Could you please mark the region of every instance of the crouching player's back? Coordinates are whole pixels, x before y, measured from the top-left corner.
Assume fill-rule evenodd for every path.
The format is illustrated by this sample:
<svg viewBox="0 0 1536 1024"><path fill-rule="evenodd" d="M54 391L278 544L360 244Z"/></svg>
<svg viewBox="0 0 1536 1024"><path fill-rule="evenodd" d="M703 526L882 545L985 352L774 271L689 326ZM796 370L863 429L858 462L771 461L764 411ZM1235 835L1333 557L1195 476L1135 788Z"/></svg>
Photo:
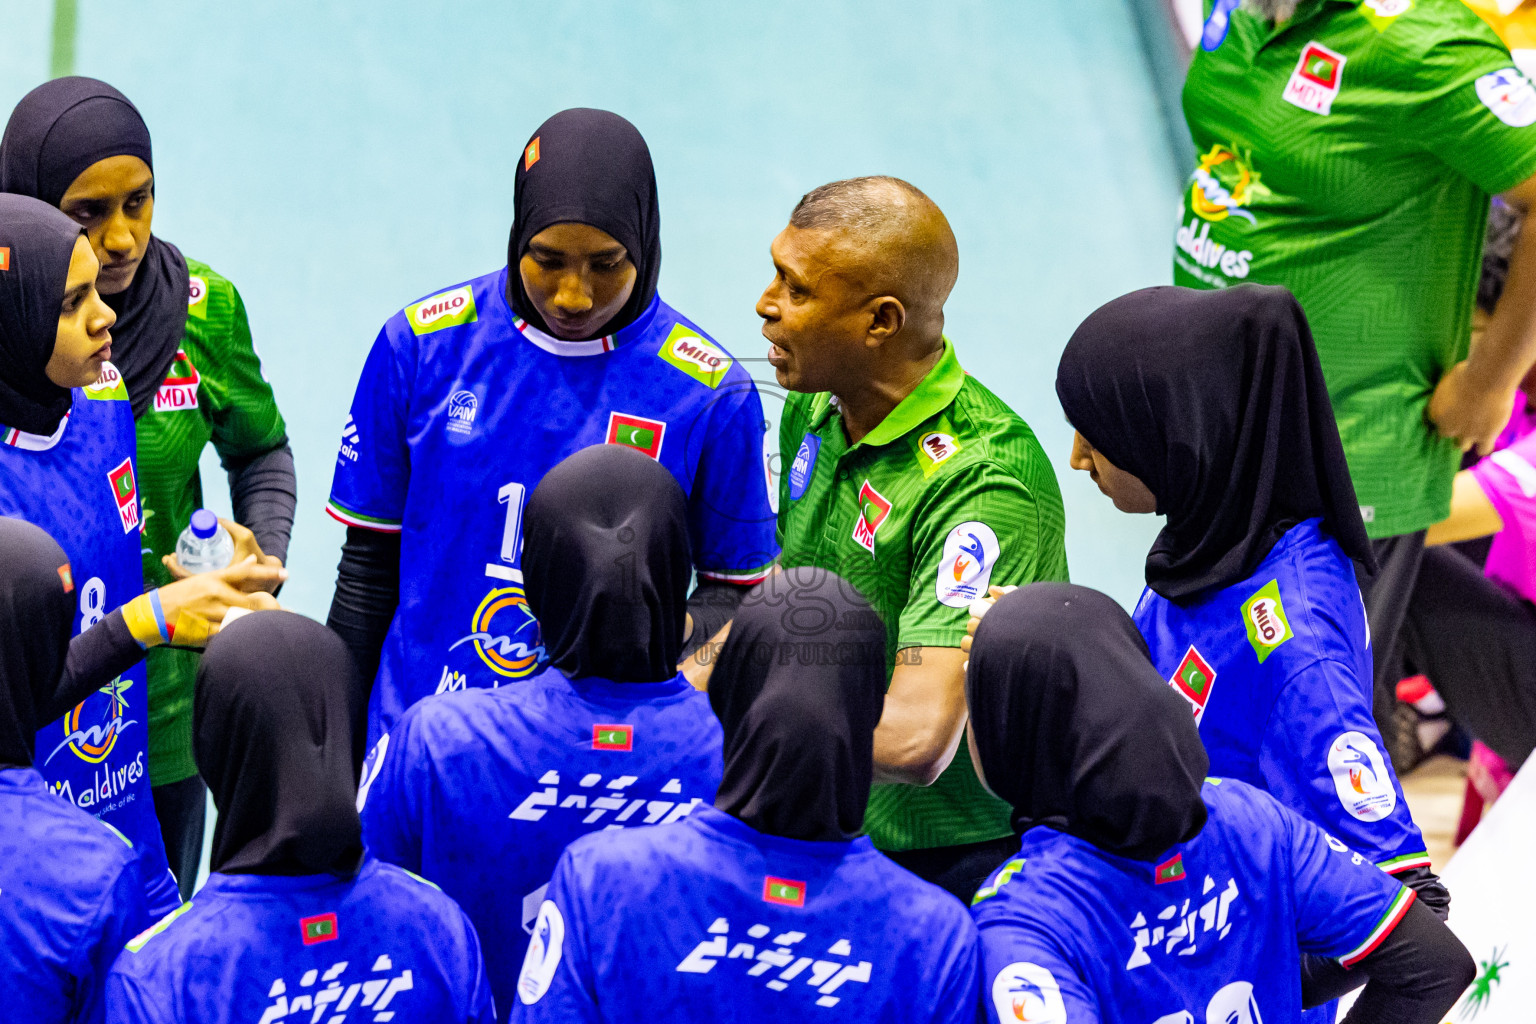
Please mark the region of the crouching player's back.
<svg viewBox="0 0 1536 1024"><path fill-rule="evenodd" d="M978 1019L978 935L962 903L879 853L862 831L873 763L873 735L885 701L885 630L868 605L842 579L820 568L804 567L771 577L745 596L715 665L708 696L724 732L724 774L715 803L674 824L590 834L572 843L561 857L538 915L511 1007L515 1024L640 1020L681 1024L752 1024L774 1020L957 1024ZM830 648L843 652L834 665L816 654ZM822 626L807 636L805 625L820 619Z"/></svg>
<svg viewBox="0 0 1536 1024"><path fill-rule="evenodd" d="M200 773L207 780L218 812L209 880L191 901L131 941L107 980L107 1018L114 1022L180 1022L258 1024L304 1020L491 1024L493 1013L478 938L460 907L430 883L365 855L354 799L352 722L361 720L361 698L352 691L353 663L341 639L320 624L286 611L254 613L223 629L209 645L199 667L194 704L194 747Z"/></svg>

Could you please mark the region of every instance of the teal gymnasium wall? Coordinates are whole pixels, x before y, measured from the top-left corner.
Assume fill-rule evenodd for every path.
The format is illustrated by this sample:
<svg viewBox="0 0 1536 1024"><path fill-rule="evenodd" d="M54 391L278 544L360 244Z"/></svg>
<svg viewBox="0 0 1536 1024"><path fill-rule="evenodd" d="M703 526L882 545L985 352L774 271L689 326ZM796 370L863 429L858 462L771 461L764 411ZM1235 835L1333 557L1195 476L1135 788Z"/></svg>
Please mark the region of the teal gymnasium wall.
<svg viewBox="0 0 1536 1024"><path fill-rule="evenodd" d="M895 173L926 189L947 212L960 242L962 270L947 316L963 364L1031 422L1052 457L1066 497L1072 577L1130 604L1140 590L1140 563L1158 522L1117 514L1087 479L1066 469L1070 433L1053 394L1054 364L1074 325L1101 302L1136 287L1167 282L1180 175L1128 0L960 0L944 5L898 0L735 2L404 3L273 0L259 4L58 0L76 8L75 71L111 80L139 104L156 139L158 232L237 282L295 443L301 491L285 604L323 619L343 530L322 512L341 426L363 358L382 320L409 300L503 264L512 208L512 169L526 138L545 116L568 105L607 106L634 120L650 141L659 175L663 216L663 294L769 380L753 304L771 273L766 247L803 191L830 179L868 173ZM9 0L0 7L0 113L49 74L53 0ZM205 458L205 487L227 508L221 473Z"/></svg>

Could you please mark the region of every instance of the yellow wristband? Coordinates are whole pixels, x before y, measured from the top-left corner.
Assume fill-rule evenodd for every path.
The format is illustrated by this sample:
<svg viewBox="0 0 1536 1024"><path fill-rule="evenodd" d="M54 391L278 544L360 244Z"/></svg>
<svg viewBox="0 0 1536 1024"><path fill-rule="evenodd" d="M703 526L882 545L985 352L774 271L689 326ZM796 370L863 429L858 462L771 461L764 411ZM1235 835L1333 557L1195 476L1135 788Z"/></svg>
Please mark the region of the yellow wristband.
<svg viewBox="0 0 1536 1024"><path fill-rule="evenodd" d="M157 591L135 597L122 608L125 623L131 635L142 647L149 648L160 645L168 640L168 635L163 626L163 613L160 612Z"/></svg>

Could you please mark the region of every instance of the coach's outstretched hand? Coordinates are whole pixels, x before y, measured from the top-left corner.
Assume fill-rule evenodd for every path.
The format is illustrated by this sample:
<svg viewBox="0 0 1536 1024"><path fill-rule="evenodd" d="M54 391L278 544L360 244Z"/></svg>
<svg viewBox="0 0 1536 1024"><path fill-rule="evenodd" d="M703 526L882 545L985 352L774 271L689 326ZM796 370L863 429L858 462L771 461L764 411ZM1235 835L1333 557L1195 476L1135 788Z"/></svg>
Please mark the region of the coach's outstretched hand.
<svg viewBox="0 0 1536 1024"><path fill-rule="evenodd" d="M961 639L961 649L966 655L970 653L974 637L981 620L1001 596L1018 589L1015 585L1001 587L995 586L989 587L987 596L975 600L970 607L970 618L967 625L967 636Z"/></svg>

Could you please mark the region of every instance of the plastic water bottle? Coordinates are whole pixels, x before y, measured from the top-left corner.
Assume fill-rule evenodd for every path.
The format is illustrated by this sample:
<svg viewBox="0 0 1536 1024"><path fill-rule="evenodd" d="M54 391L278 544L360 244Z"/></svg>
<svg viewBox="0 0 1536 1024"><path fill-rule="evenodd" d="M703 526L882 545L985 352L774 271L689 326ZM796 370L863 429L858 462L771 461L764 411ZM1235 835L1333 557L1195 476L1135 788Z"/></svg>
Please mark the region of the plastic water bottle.
<svg viewBox="0 0 1536 1024"><path fill-rule="evenodd" d="M199 574L220 570L227 567L233 559L234 549L232 538L222 526L213 512L204 508L193 513L189 526L180 534L176 548L177 557L182 567L190 573Z"/></svg>

